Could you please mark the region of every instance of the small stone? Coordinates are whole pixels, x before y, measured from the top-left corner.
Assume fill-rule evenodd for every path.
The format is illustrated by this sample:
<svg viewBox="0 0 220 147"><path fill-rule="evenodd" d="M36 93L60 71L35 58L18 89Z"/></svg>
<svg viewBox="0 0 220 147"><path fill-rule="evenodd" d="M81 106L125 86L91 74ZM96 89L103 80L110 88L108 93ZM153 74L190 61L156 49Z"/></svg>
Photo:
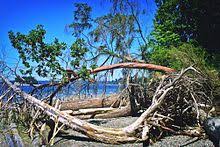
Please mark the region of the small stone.
<svg viewBox="0 0 220 147"><path fill-rule="evenodd" d="M209 138L213 143L216 146L214 147L218 147L220 146L219 141L220 143L220 117L214 117L212 118L208 118L205 120L203 126L204 124L204 128L206 132L209 137Z"/></svg>

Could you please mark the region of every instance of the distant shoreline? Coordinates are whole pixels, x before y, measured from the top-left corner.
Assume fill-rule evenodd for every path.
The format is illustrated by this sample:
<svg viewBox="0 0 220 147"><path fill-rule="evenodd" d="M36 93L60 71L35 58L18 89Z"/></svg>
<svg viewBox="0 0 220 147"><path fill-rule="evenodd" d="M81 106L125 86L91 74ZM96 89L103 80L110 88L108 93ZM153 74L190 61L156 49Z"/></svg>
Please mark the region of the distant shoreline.
<svg viewBox="0 0 220 147"><path fill-rule="evenodd" d="M106 83L106 84L102 82L98 83L100 82L96 83L91 83L87 85L91 85L100 84L109 86L114 85L123 85L120 83ZM23 86L32 86L29 84L24 84L15 82L16 85L20 85L21 84ZM39 86L44 84L48 84L46 82L44 83L36 84L32 84L35 86ZM48 83L49 83L49 82L48 81Z"/></svg>

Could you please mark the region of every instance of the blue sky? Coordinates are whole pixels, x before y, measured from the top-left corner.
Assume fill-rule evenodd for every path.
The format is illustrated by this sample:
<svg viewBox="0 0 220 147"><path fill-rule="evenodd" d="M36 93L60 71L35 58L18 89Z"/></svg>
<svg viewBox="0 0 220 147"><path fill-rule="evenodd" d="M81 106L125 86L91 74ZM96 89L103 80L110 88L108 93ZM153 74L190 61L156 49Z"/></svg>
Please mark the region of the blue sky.
<svg viewBox="0 0 220 147"><path fill-rule="evenodd" d="M8 56L8 63L12 64L15 62L14 58L18 56L16 50L12 48L10 42L8 38L8 31L11 30L17 32L26 33L30 30L34 28L38 24L42 24L47 31L46 37L46 41L50 42L53 38L57 37L61 41L63 41L69 44L75 39L69 34L65 33L64 29L66 25L72 22L73 15L74 3L79 1L69 0L64 0L66 1L60 0L0 0L0 49L6 49ZM85 0L81 2L86 2L90 4L98 12L104 13L104 9L99 6L99 2L95 3L90 2Z"/></svg>
<svg viewBox="0 0 220 147"><path fill-rule="evenodd" d="M99 16L105 14L109 9L109 4L108 0L49 0L0 0L0 50L6 50L7 55L6 62L12 66L17 62L18 55L15 49L13 49L8 38L8 31L11 30L15 32L28 33L28 31L34 28L38 24L43 24L47 32L46 37L46 41L50 42L53 38L57 37L61 41L65 42L70 45L75 39L69 34L65 32L65 25L72 23L73 17L74 3L79 2L85 2L89 4L93 9L92 14L94 16ZM150 26L152 23L152 19L154 15L156 7L153 0L143 0L143 3L147 1L147 5L145 6L147 10L148 15L146 22ZM149 33L149 30L146 31Z"/></svg>

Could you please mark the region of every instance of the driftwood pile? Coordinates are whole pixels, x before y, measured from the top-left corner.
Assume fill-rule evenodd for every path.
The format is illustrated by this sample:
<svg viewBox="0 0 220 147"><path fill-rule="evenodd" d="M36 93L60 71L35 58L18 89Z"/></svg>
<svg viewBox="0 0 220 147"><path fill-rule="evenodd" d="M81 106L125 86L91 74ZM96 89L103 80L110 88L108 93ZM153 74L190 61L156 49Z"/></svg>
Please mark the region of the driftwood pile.
<svg viewBox="0 0 220 147"><path fill-rule="evenodd" d="M192 67L190 67L178 73L174 73L162 76L161 80L152 82L148 85L147 96L142 94L143 87L140 85L130 85L119 94L110 96L106 98L98 99L76 100L63 102L57 101L53 107L45 102L38 99L33 96L22 91L3 76L1 76L2 81L7 87L1 96L2 110L5 110L9 103L16 102L11 100L15 96L24 99L25 104L30 105L26 110L31 108L35 112L31 120L31 133L36 128L41 131L42 127L37 124L37 120L43 122L40 118L42 113L47 115L47 118L54 120L54 125L50 136L53 139L58 132L62 129L64 125L91 138L105 143L116 144L131 142L140 142L156 140L168 134L182 134L201 137L205 134L201 126L203 120L207 117L208 113L212 107L212 88L211 88L208 80L202 74ZM107 118L114 117L127 116L130 115L140 115L138 119L133 123L123 128L109 128L98 126L90 123L82 119L97 118ZM7 93L11 93L9 98ZM51 140L49 144L54 144Z"/></svg>

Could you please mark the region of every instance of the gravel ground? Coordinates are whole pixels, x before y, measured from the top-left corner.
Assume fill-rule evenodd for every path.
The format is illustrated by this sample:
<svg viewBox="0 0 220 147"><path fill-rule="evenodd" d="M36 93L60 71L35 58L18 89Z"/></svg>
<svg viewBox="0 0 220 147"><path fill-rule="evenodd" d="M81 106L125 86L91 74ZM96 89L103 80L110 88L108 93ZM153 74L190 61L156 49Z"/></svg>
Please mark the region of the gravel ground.
<svg viewBox="0 0 220 147"><path fill-rule="evenodd" d="M70 135L62 137L57 137L55 142L55 146L58 147L68 146L77 147L82 147L86 146L93 147L111 147L116 146L129 147L141 147L144 145L141 143L134 143L130 144L114 145L104 144L90 139L85 136L80 134L77 132L70 130L69 129ZM159 141L152 145L150 146L153 147L175 147L179 146L196 147L213 147L213 146L212 142L207 139L205 140L196 140L196 138L190 138L192 137L177 135L179 136L173 136L167 137ZM104 119L99 119L89 120L89 122L90 122L97 125L116 128L121 127L127 126L128 125L135 121L138 118L132 117L124 117L120 118L115 118L106 120Z"/></svg>

